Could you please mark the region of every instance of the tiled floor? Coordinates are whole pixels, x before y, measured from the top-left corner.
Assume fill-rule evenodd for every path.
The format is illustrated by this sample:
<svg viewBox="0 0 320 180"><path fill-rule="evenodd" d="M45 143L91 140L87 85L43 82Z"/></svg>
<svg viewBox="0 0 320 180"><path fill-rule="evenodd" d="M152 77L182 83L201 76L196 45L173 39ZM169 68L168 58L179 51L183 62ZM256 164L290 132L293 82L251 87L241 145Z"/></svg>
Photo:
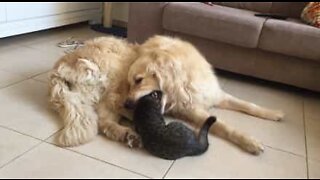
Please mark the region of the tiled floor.
<svg viewBox="0 0 320 180"><path fill-rule="evenodd" d="M130 149L123 145L100 136L88 144L73 148L62 149L54 145L54 138L62 126L59 117L47 106L47 75L54 62L62 55L64 50L56 47L56 43L68 37L72 36L84 39L104 35L93 31L84 25L77 25L71 27L41 32L10 38L0 39L0 178L55 178L69 177L78 178L94 177L141 178L246 178L320 178L320 96L268 83L241 78L226 74L219 75L219 79L224 90L234 95L267 107L283 110L287 114L282 122L271 122L236 112L213 109L212 112L233 126L261 140L265 146L265 153L259 156L253 156L246 153L229 143L210 135L211 145L207 153L201 156L184 158L176 161L169 161L160 159L147 154L144 150Z"/></svg>

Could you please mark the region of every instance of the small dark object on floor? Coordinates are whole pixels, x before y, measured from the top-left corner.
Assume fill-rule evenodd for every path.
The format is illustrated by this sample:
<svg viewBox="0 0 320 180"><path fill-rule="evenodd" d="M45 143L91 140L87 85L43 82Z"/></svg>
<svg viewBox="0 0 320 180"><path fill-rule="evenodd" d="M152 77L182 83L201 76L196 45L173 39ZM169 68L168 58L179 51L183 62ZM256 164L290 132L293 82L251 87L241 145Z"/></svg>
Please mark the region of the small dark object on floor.
<svg viewBox="0 0 320 180"><path fill-rule="evenodd" d="M285 20L289 17L287 17L282 15L272 14L255 14L255 16L260 17L264 17L276 19Z"/></svg>
<svg viewBox="0 0 320 180"><path fill-rule="evenodd" d="M205 4L207 5L212 6L214 5L213 2L200 2Z"/></svg>
<svg viewBox="0 0 320 180"><path fill-rule="evenodd" d="M147 151L156 156L164 159L173 160L187 156L192 156L199 155L207 151L209 145L208 140L208 132L211 126L216 120L216 118L212 116L207 119L199 131L198 135L186 126L179 122L172 122L166 125L165 120L161 112L162 108L162 91L154 91L149 94L139 99L136 105L134 112L134 118L133 118L135 126L137 132L141 137L144 147Z"/></svg>
<svg viewBox="0 0 320 180"><path fill-rule="evenodd" d="M102 24L94 24L96 25L91 25L91 29L95 30L96 31L104 33L111 34L115 36L117 36L125 38L127 37L127 29L123 27L113 26L109 28L105 28Z"/></svg>

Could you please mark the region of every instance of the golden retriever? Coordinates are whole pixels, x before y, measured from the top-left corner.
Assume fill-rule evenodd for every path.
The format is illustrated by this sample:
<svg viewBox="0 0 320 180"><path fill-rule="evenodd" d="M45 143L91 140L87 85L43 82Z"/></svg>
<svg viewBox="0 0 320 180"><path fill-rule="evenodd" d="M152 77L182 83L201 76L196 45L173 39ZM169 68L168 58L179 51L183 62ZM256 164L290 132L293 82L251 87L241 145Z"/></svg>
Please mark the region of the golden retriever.
<svg viewBox="0 0 320 180"><path fill-rule="evenodd" d="M244 112L254 116L277 121L283 118L284 114L280 111L270 110L259 106L255 104L244 101L224 92L220 87L211 65L205 59L193 45L180 39L162 36L154 36L148 40L139 47L138 57L129 68L128 77L130 88L128 99L125 104L129 107L133 105L138 99L154 90L160 90L164 92L166 98L163 109L165 113L177 118L188 121L197 126L201 125L210 115L209 110L212 106ZM261 153L264 149L261 143L253 138L242 133L224 123L219 119L211 128L211 132L238 145L248 152L255 154Z"/></svg>
<svg viewBox="0 0 320 180"><path fill-rule="evenodd" d="M64 56L57 62L52 71L49 82L50 100L51 105L60 115L64 121L64 127L57 139L59 145L64 146L75 146L90 141L98 132L98 128L109 138L115 140L125 142L131 147L136 146L140 146L140 140L138 135L132 129L119 124L120 114L126 116L130 115L123 107L129 87L127 81L127 73L130 66L136 58L136 46L128 43L124 40L111 37L101 37L85 42L84 46L71 53Z"/></svg>

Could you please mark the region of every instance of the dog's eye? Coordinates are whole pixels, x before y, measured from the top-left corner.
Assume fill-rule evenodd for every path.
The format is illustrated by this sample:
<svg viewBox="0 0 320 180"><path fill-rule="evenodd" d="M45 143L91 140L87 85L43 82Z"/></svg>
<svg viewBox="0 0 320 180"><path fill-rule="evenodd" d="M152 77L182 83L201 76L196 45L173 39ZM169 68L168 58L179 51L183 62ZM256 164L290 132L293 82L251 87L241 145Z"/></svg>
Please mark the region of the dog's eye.
<svg viewBox="0 0 320 180"><path fill-rule="evenodd" d="M154 73L152 73L153 78L156 78L156 74Z"/></svg>
<svg viewBox="0 0 320 180"><path fill-rule="evenodd" d="M137 78L135 81L135 83L136 85L141 83L143 79L144 78Z"/></svg>

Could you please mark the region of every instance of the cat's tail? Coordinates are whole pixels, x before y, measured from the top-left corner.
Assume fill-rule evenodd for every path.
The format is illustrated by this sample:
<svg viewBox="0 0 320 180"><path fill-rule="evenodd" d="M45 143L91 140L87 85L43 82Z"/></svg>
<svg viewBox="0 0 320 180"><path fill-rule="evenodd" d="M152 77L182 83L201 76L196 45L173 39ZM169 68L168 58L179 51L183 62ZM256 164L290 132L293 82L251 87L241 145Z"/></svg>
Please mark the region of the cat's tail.
<svg viewBox="0 0 320 180"><path fill-rule="evenodd" d="M205 122L201 128L199 132L198 138L199 142L199 144L195 150L194 153L197 154L201 154L205 152L208 148L209 145L208 140L208 133L210 128L216 121L216 117L214 116L210 116Z"/></svg>

